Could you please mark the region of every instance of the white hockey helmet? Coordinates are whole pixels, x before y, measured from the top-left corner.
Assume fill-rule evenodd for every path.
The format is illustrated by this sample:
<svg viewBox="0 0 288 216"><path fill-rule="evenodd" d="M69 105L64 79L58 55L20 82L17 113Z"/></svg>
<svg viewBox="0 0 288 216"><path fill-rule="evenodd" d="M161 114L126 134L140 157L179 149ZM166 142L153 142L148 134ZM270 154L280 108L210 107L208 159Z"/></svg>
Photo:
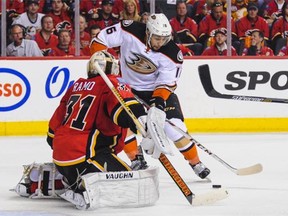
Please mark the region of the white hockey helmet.
<svg viewBox="0 0 288 216"><path fill-rule="evenodd" d="M148 18L146 26L147 40L148 43L151 48L151 46L150 42L152 35L167 37L167 40L165 44L164 45L168 43L170 41L172 33L172 28L168 19L163 13L159 13L157 14L151 14Z"/></svg>
<svg viewBox="0 0 288 216"><path fill-rule="evenodd" d="M98 74L98 71L97 71L94 63L97 62L102 70L107 74L111 74L118 75L119 73L119 66L117 61L114 56L109 53L108 52L103 50L104 51L99 51L94 53L87 64L87 71L88 77L92 77Z"/></svg>

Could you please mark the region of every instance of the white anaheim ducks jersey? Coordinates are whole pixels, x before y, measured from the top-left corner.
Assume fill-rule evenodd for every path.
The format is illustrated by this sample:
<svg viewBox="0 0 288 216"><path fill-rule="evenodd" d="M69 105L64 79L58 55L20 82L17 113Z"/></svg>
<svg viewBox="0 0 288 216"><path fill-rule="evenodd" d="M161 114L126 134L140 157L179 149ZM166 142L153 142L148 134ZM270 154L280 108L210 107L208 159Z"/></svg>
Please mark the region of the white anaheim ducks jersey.
<svg viewBox="0 0 288 216"><path fill-rule="evenodd" d="M41 29L41 21L42 17L46 14L38 13L37 12L37 17L35 21L33 23L30 19L27 14L27 12L20 14L13 22L12 24L19 24L25 27L26 32L25 33L31 36L32 39L34 40L33 38L37 32L38 31Z"/></svg>
<svg viewBox="0 0 288 216"><path fill-rule="evenodd" d="M183 58L182 53L176 44L172 40L166 45L162 47L157 52L150 49L148 50L144 40L146 33L146 24L126 20L106 28L101 31L94 40L96 43L105 45L109 48L120 46L120 55L119 60L120 62L121 74L125 81L134 89L138 91L154 91L157 87L164 86L170 89L175 89L177 80L180 76L182 68Z"/></svg>

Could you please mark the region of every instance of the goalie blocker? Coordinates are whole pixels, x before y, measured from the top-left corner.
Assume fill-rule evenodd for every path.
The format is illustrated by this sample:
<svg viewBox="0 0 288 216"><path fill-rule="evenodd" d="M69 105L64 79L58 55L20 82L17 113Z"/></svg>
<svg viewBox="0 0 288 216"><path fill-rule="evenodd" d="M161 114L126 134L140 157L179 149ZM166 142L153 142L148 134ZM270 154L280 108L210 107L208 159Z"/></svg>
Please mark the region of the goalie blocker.
<svg viewBox="0 0 288 216"><path fill-rule="evenodd" d="M63 177L57 170L53 163L44 163L40 164L36 163L31 163L33 164L23 166L24 170L23 175L19 182L12 191L14 191L21 196L29 198L62 198L71 203L78 209L94 209L102 207L141 207L154 205L159 198L159 182L158 177L159 169L156 167L149 167L148 169L136 171L125 171L113 172L91 173L81 176L81 181L82 193L76 193L67 187L65 183L62 182Z"/></svg>

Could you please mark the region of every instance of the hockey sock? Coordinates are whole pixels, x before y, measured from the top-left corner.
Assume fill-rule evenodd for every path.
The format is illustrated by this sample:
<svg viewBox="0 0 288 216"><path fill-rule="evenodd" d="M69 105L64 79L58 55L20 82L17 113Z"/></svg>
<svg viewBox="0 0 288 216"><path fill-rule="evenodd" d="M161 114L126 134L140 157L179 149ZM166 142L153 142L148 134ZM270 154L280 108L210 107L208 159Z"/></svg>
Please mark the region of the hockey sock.
<svg viewBox="0 0 288 216"><path fill-rule="evenodd" d="M131 161L135 159L137 154L139 153L138 151L137 144L137 140L135 134L133 134L131 135L126 137L125 142L124 151L128 157Z"/></svg>
<svg viewBox="0 0 288 216"><path fill-rule="evenodd" d="M194 165L200 162L197 149L194 143L193 143L188 139L183 137L184 138L180 138L182 139L177 141L176 140L175 145L182 154L187 161L192 165Z"/></svg>

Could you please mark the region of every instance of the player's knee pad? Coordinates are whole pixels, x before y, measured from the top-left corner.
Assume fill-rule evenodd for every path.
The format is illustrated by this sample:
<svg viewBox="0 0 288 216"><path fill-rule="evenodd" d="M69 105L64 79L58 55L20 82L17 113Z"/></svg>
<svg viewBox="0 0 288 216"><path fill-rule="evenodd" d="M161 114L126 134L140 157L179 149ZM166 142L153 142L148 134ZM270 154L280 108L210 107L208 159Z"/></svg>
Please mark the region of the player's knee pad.
<svg viewBox="0 0 288 216"><path fill-rule="evenodd" d="M159 169L156 167L149 167L148 169L136 171L102 172L104 173L92 173L82 176L82 182L85 188L83 194L85 201L89 206L89 208L93 209L103 207L137 207L154 205L159 198L159 184L158 175Z"/></svg>
<svg viewBox="0 0 288 216"><path fill-rule="evenodd" d="M174 142L182 138L180 137L183 137L183 134L182 134L175 129L167 122L166 121L164 129L166 134L170 140L172 140ZM172 122L172 123L182 130L186 132L187 130L186 126L182 120L181 119L173 118L168 120Z"/></svg>
<svg viewBox="0 0 288 216"><path fill-rule="evenodd" d="M23 175L19 182L13 190L14 191L21 196L25 197L34 198L55 198L59 194L64 191L64 186L62 182L63 177L58 171L53 163L33 163L29 165L23 165L24 168Z"/></svg>
<svg viewBox="0 0 288 216"><path fill-rule="evenodd" d="M165 129L164 127L165 132L169 138L173 141L178 150L185 155L185 157L191 154L192 151L194 156L195 152L194 150L191 151L194 145L194 142L193 142L178 131L172 126L168 123L166 121L165 125ZM182 120L174 118L169 120L171 122L176 126L182 130L182 131L186 132L187 130L186 126ZM191 156L187 157L190 158L190 157Z"/></svg>

